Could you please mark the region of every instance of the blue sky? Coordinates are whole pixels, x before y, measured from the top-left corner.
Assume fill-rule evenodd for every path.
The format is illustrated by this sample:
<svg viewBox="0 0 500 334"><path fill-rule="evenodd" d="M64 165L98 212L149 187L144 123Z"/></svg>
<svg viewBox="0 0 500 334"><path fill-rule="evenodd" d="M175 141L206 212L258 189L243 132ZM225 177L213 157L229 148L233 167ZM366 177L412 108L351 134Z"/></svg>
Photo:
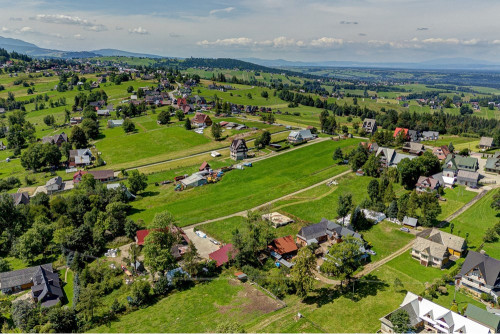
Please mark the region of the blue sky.
<svg viewBox="0 0 500 334"><path fill-rule="evenodd" d="M55 0L14 1L0 0L0 36L23 39L43 47L67 50L88 50L104 48L115 48L129 51L181 57L252 57L309 61L350 60L358 61L393 62L421 61L444 57L464 57L499 62L500 48L500 2L496 0L343 0L237 0L233 1L155 0L142 1L94 0L79 1Z"/></svg>

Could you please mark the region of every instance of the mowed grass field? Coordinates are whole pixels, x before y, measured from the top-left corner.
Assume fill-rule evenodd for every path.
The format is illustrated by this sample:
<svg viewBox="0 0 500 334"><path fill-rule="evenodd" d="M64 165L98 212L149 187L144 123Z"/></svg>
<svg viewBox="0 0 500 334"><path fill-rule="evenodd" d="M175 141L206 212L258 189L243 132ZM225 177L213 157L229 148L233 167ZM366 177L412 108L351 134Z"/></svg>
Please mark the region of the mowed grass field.
<svg viewBox="0 0 500 334"><path fill-rule="evenodd" d="M441 220L445 219L458 210L474 198L477 194L476 192L468 191L465 187L461 186L457 186L452 189L444 189L444 193L443 197L446 198L446 201L439 201L442 211L438 216L436 220Z"/></svg>
<svg viewBox="0 0 500 334"><path fill-rule="evenodd" d="M349 169L346 165L335 165L331 157L335 149L339 147L348 152L362 142L356 138L338 142L325 141L300 148L254 163L254 167L243 170L234 170L225 174L220 182L190 189L180 192L175 192L172 187L156 187L152 185L147 188L145 196L132 203L134 213L130 218L135 219L142 219L147 223L153 218L155 213L168 210L176 217L180 226L184 226L205 220L249 209L266 202L334 176Z"/></svg>
<svg viewBox="0 0 500 334"><path fill-rule="evenodd" d="M490 191L476 203L451 222L454 226L453 234L458 235L465 238L467 232L468 234L468 248L474 250L483 243L483 239L486 229L492 227L499 222L499 213L490 206L493 200L493 196L500 191L498 188ZM485 243L483 249L491 256L500 259L500 242L494 243ZM444 230L450 233L450 224Z"/></svg>

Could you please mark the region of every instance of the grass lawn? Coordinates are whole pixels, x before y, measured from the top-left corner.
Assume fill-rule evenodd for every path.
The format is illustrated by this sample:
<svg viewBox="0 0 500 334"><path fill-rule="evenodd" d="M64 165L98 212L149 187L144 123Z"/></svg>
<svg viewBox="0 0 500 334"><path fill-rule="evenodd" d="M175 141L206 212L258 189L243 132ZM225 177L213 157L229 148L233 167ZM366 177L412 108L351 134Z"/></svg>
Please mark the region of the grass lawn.
<svg viewBox="0 0 500 334"><path fill-rule="evenodd" d="M465 137L456 136L450 135L441 135L438 140L434 141L423 141L422 144L436 147L444 145L449 146L450 142L453 143L454 148L457 152L464 148L469 148L474 151L479 143L479 138Z"/></svg>
<svg viewBox="0 0 500 334"><path fill-rule="evenodd" d="M338 142L330 141L325 141L284 153L280 155L254 163L254 167L243 170L234 170L226 174L220 182L179 192L175 192L172 187L156 187L151 184L141 198L132 202L133 212L131 219L142 219L148 222L152 219L155 213L168 210L176 217L180 226L184 226L205 220L222 216L243 210L249 209L258 205L321 181L327 178L348 170L348 166L333 165L331 154L338 146L347 151L354 148L361 140L351 139Z"/></svg>
<svg viewBox="0 0 500 334"><path fill-rule="evenodd" d="M415 237L412 234L400 231L400 226L396 224L385 221L373 226L370 230L362 232L363 237L367 242L373 246L373 249L377 254L371 257L372 262L377 261L391 254L397 250L403 247Z"/></svg>
<svg viewBox="0 0 500 334"><path fill-rule="evenodd" d="M227 219L206 224L199 226L198 228L210 236L221 242L226 243L230 243L232 239L232 232L237 229L242 229L245 225L245 218L238 216L236 217L232 217Z"/></svg>
<svg viewBox="0 0 500 334"><path fill-rule="evenodd" d="M499 220L498 213L490 207L494 194L498 192L500 189L495 189L488 192L487 194L471 207L451 222L454 226L453 234L463 237L468 233L468 248L473 250L478 247L483 243L482 239L487 228L493 227ZM494 243L485 243L483 249L491 256L500 259L500 242ZM450 233L450 226L448 226L444 230Z"/></svg>
<svg viewBox="0 0 500 334"><path fill-rule="evenodd" d="M94 329L95 332L135 332L139 333L154 332L214 332L218 324L225 321L237 322L243 325L253 319L271 311L271 305L277 303L267 296L257 295L255 289L247 283L243 284L237 283L225 277L198 285L190 289L174 293L151 306L120 317L118 321Z"/></svg>
<svg viewBox="0 0 500 334"><path fill-rule="evenodd" d="M440 200L440 204L442 211L440 215L438 215L437 220L441 220L445 219L458 210L463 206L474 198L477 194L476 192L468 191L465 187L461 186L457 186L452 189L448 189L448 188L444 190L445 194L443 196L447 200L444 202Z"/></svg>
<svg viewBox="0 0 500 334"><path fill-rule="evenodd" d="M74 293L73 288L73 272L70 270L68 270L67 276L65 276L66 274L66 268L59 271L59 276L62 281L63 281L63 289L68 302L68 306L72 308L73 302ZM65 278L66 277L66 281Z"/></svg>

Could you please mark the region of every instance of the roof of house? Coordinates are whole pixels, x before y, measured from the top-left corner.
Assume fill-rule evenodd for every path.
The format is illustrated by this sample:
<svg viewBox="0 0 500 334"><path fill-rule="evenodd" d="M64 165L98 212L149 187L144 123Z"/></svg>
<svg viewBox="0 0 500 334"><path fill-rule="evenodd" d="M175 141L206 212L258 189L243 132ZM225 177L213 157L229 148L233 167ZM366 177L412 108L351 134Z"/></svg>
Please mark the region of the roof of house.
<svg viewBox="0 0 500 334"><path fill-rule="evenodd" d="M491 313L472 304L468 304L465 312L464 316L491 328L496 332L500 332L500 316Z"/></svg>
<svg viewBox="0 0 500 334"><path fill-rule="evenodd" d="M38 302L40 302L42 307L49 307L55 305L64 297L64 293L60 285L60 280L58 274L39 266L37 271L32 278L33 284L34 284L31 289L33 296L37 298Z"/></svg>
<svg viewBox="0 0 500 334"><path fill-rule="evenodd" d="M420 143L412 142L407 142L403 145L405 149L409 149L409 151L415 153L419 153L424 151L424 145Z"/></svg>
<svg viewBox="0 0 500 334"><path fill-rule="evenodd" d="M450 333L466 333L489 334L489 328L471 319L465 317L433 302L423 298L411 292L407 292L406 296L398 309L403 309L407 311L410 317L410 323L413 327L424 320L437 327L448 327ZM391 315L396 311L394 311L380 319L381 322L388 324L392 327L393 325L390 321Z"/></svg>
<svg viewBox="0 0 500 334"><path fill-rule="evenodd" d="M118 119L120 120L109 120L108 123L110 123L114 125L123 125L124 121L123 119Z"/></svg>
<svg viewBox="0 0 500 334"><path fill-rule="evenodd" d="M326 225L327 223L322 220L322 221L316 224L309 225L301 228L297 235L303 239L307 241L319 238L324 236L327 235L326 229Z"/></svg>
<svg viewBox="0 0 500 334"><path fill-rule="evenodd" d="M210 166L205 160L201 165L199 169L199 171L202 171L208 168L210 168Z"/></svg>
<svg viewBox="0 0 500 334"><path fill-rule="evenodd" d="M405 134L406 137L408 135L408 131L410 131L406 128L401 128L397 127L394 132L394 137L397 137L402 130Z"/></svg>
<svg viewBox="0 0 500 334"><path fill-rule="evenodd" d="M493 144L494 139L490 137L481 137L479 144L479 146L490 146L490 148Z"/></svg>
<svg viewBox="0 0 500 334"><path fill-rule="evenodd" d="M439 135L439 132L437 131L423 131L422 134L422 136L426 137L437 136Z"/></svg>
<svg viewBox="0 0 500 334"><path fill-rule="evenodd" d="M12 193L11 196L13 197L14 205L25 204L29 204L30 200L29 193L27 192L23 192L19 193Z"/></svg>
<svg viewBox="0 0 500 334"><path fill-rule="evenodd" d="M215 261L216 261L216 266L218 267L228 262L229 260L229 253L231 253L231 256L233 260L237 253L237 251L233 246L232 244L227 244L225 245L219 249L209 254L209 258Z"/></svg>
<svg viewBox="0 0 500 334"><path fill-rule="evenodd" d="M433 189L437 188L439 184L439 180L435 179L432 177L420 176L416 184L417 186L424 187L428 188Z"/></svg>
<svg viewBox="0 0 500 334"><path fill-rule="evenodd" d="M13 288L19 286L30 283L32 278L35 273L39 270L40 266L35 266L27 268L13 271L0 273L0 289L4 290L5 289ZM52 271L52 263L42 264L41 267L47 270Z"/></svg>
<svg viewBox="0 0 500 334"><path fill-rule="evenodd" d="M95 179L99 180L106 179L110 179L114 178L114 171L112 170L97 170L95 171L89 171L89 173L93 175Z"/></svg>
<svg viewBox="0 0 500 334"><path fill-rule="evenodd" d="M231 150L235 150L239 149L243 147L247 150L248 150L245 139L239 138L241 139L234 139L231 144Z"/></svg>
<svg viewBox="0 0 500 334"><path fill-rule="evenodd" d="M42 138L42 143L57 143L59 139L60 139L65 142L69 141L67 135L63 132L64 133L54 135L52 136L46 136Z"/></svg>
<svg viewBox="0 0 500 334"><path fill-rule="evenodd" d="M290 132L289 137L297 138L301 138L305 140L311 139L314 138L310 130L296 130Z"/></svg>
<svg viewBox="0 0 500 334"><path fill-rule="evenodd" d="M459 170L457 175L457 179L467 179L477 181L479 178L479 173L475 172L467 171L463 170Z"/></svg>
<svg viewBox="0 0 500 334"><path fill-rule="evenodd" d="M430 240L430 241L441 244L449 248L457 251L461 251L465 250L466 246L466 242L464 238L442 231L436 228L431 228L433 229L428 229L418 234L419 237Z"/></svg>
<svg viewBox="0 0 500 334"><path fill-rule="evenodd" d="M416 227L418 222L418 219L416 218L405 216L404 215L403 224L406 225L410 225L408 226Z"/></svg>
<svg viewBox="0 0 500 334"><path fill-rule="evenodd" d="M271 243L271 248L277 253L281 255L293 252L298 250L297 246L292 236L288 235L280 238L274 239Z"/></svg>
<svg viewBox="0 0 500 334"><path fill-rule="evenodd" d="M52 178L47 181L45 186L48 187L52 186L53 185L57 185L59 188L62 185L63 181L61 177L59 176L55 176L57 177Z"/></svg>
<svg viewBox="0 0 500 334"><path fill-rule="evenodd" d="M478 268L482 275L485 280L486 284L493 286L500 278L500 261L485 254L483 254L470 250L462 266L459 276L463 276L465 275L475 268Z"/></svg>
<svg viewBox="0 0 500 334"><path fill-rule="evenodd" d="M187 186L192 184L197 183L201 180L205 180L205 178L204 177L200 175L195 173L188 177L181 180L180 181L183 185Z"/></svg>
<svg viewBox="0 0 500 334"><path fill-rule="evenodd" d="M489 158L488 158L485 165L485 169L489 169L496 170L500 169L500 159L497 157L491 157Z"/></svg>
<svg viewBox="0 0 500 334"><path fill-rule="evenodd" d="M208 115L198 112L197 112L193 118L191 120L192 123L206 123L206 121L210 120L210 117Z"/></svg>

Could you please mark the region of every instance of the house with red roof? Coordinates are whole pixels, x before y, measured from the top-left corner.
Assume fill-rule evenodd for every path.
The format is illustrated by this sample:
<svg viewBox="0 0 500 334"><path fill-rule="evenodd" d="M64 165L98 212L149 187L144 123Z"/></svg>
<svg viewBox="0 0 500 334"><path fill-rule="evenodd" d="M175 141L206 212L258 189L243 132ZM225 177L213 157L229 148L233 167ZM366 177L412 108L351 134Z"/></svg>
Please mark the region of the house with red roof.
<svg viewBox="0 0 500 334"><path fill-rule="evenodd" d="M229 262L229 254L231 254L231 259L234 259L237 253L237 251L233 246L232 244L227 244L222 247L216 251L213 252L209 254L209 258L214 261L216 262L216 266L219 267L223 265L228 262Z"/></svg>
<svg viewBox="0 0 500 334"><path fill-rule="evenodd" d="M211 167L205 160L200 167L199 170L200 172L205 171L207 171L207 173L210 169Z"/></svg>
<svg viewBox="0 0 500 334"><path fill-rule="evenodd" d="M186 98L180 98L178 99L177 100L177 106L180 107L187 105L188 105Z"/></svg>
<svg viewBox="0 0 500 334"><path fill-rule="evenodd" d="M273 240L268 246L269 250L274 252L284 257L287 256L292 256L296 254L298 250L298 248L292 236L288 234L288 236L278 238Z"/></svg>
<svg viewBox="0 0 500 334"><path fill-rule="evenodd" d="M401 128L397 127L394 132L394 133L393 137L395 138L399 136L400 134L400 132L404 132L405 137L406 139L408 137L408 133L409 129L405 128Z"/></svg>
<svg viewBox="0 0 500 334"><path fill-rule="evenodd" d="M143 246L146 238L151 231L162 231L166 233L170 230L173 234L178 234L180 237L180 241L172 246L171 253L176 260L178 260L188 251L190 239L181 228L176 226L173 226L169 228L148 229L138 230L136 233L136 238L135 238L137 246Z"/></svg>

